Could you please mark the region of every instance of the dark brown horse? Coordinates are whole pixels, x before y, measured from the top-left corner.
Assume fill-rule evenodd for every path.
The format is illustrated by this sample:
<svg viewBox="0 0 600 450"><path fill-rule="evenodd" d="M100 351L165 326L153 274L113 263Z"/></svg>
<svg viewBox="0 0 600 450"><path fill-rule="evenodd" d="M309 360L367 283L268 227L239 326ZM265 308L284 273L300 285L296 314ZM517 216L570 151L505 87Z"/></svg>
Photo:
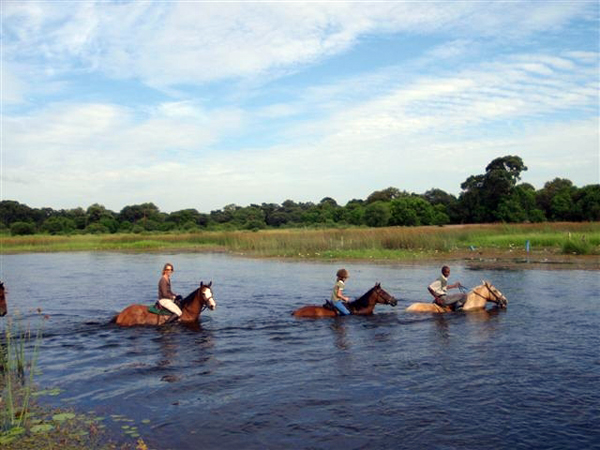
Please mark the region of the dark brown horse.
<svg viewBox="0 0 600 450"><path fill-rule="evenodd" d="M375 286L368 291L362 296L356 300L348 303L347 306L352 315L372 315L376 304L384 304L396 306L397 300L380 286L380 283L376 283ZM293 316L300 317L309 317L313 318L328 317L334 317L337 315L335 311L323 306L309 305L298 309L292 313Z"/></svg>
<svg viewBox="0 0 600 450"><path fill-rule="evenodd" d="M0 316L5 316L7 313L7 304L5 290L3 282L0 282Z"/></svg>
<svg viewBox="0 0 600 450"><path fill-rule="evenodd" d="M206 285L201 282L200 287L196 289L181 301L181 306L182 314L180 318L180 322L188 324L197 323L201 312L207 307L212 310L216 309L216 304L211 290L212 282ZM147 305L135 304L127 307L113 319L116 324L122 326L149 325L162 325L169 319L170 315L162 315L149 312Z"/></svg>

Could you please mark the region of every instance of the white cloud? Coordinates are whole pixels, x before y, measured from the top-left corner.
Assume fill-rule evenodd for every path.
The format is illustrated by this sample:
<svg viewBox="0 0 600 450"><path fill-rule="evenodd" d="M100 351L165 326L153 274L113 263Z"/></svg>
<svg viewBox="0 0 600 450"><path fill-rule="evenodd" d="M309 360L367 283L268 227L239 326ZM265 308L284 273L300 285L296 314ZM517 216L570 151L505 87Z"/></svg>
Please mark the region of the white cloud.
<svg viewBox="0 0 600 450"><path fill-rule="evenodd" d="M536 181L573 174L574 181L592 182L598 163L597 143L598 53L589 50L589 42L574 39L564 46L538 44L549 30L558 33L576 18L585 18L597 5L579 2L455 2L294 3L88 2L63 4L50 2L6 2L3 6L3 195L37 206L74 207L99 202L114 210L138 202L152 201L166 210L194 207L207 211L227 204L285 200L316 201L327 195L343 202L389 186L420 192L435 186L455 193L468 174L481 173L489 160L504 154L520 154L531 169L527 176ZM397 54L386 55L385 63L371 67L369 54L356 55L363 67L348 70L342 56L358 50L370 38L388 44ZM577 149L578 158L563 157L565 147ZM111 83L119 86L124 91L111 91ZM319 78L326 65L329 77ZM146 87L159 87L160 94Z"/></svg>

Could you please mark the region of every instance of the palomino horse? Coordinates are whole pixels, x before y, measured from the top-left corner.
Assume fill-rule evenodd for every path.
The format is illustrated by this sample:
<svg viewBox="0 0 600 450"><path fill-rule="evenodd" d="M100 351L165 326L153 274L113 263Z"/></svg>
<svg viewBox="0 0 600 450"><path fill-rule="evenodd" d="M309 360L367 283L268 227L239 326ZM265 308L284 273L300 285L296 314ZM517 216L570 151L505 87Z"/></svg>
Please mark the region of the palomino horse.
<svg viewBox="0 0 600 450"><path fill-rule="evenodd" d="M375 286L368 291L362 296L354 301L348 303L347 306L352 315L372 315L376 304L387 304L392 306L396 306L397 300L380 286L380 283L376 283ZM300 317L310 317L314 318L327 317L334 317L338 314L331 309L321 306L313 305L309 305L298 309L292 313L293 316Z"/></svg>
<svg viewBox="0 0 600 450"><path fill-rule="evenodd" d="M487 281L482 281L483 284L472 289L468 294L461 311L468 311L481 310L485 309L487 302L493 303L500 308L506 308L508 301L501 292ZM408 312L418 312L441 313L450 312L452 307L448 306L443 307L433 303L414 303L405 309Z"/></svg>
<svg viewBox="0 0 600 450"><path fill-rule="evenodd" d="M206 285L201 282L200 287L196 289L181 301L182 314L179 320L184 323L196 323L202 311L207 307L212 310L216 309L216 304L211 290L212 282ZM129 306L116 316L112 321L121 326L150 325L162 325L167 321L170 316L157 314L149 312L147 305L135 304Z"/></svg>
<svg viewBox="0 0 600 450"><path fill-rule="evenodd" d="M7 304L5 290L3 282L0 282L0 316L5 316L7 313Z"/></svg>

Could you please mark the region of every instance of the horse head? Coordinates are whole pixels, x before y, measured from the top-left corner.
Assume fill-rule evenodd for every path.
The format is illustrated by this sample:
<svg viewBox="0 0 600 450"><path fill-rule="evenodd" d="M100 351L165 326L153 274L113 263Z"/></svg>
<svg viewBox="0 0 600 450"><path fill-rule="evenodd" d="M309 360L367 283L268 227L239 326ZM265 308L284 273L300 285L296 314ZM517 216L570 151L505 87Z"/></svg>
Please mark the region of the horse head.
<svg viewBox="0 0 600 450"><path fill-rule="evenodd" d="M200 287L199 289L202 296L202 301L210 310L214 310L216 307L216 303L213 297L212 288L211 290L212 282L211 280L206 286L203 282L200 282Z"/></svg>
<svg viewBox="0 0 600 450"><path fill-rule="evenodd" d="M5 290L3 282L0 282L0 317L6 315L7 311L7 306L6 299Z"/></svg>
<svg viewBox="0 0 600 450"><path fill-rule="evenodd" d="M482 281L483 285L487 288L490 294L487 300L494 303L501 308L506 308L508 301L506 298L497 288L487 281Z"/></svg>
<svg viewBox="0 0 600 450"><path fill-rule="evenodd" d="M394 296L390 294L381 287L380 283L376 283L373 289L376 295L377 295L376 300L377 303L395 306L397 305L397 301Z"/></svg>

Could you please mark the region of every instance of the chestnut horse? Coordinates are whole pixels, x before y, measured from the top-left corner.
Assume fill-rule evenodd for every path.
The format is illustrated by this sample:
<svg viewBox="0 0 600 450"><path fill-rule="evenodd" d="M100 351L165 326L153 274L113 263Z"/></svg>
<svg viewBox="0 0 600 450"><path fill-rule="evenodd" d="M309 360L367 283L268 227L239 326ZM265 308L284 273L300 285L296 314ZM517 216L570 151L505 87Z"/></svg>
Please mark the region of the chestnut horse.
<svg viewBox="0 0 600 450"><path fill-rule="evenodd" d="M488 302L495 304L498 308L506 308L508 301L502 293L490 283L486 281L482 281L483 284L472 289L468 294L465 302L462 307L461 311L468 311L483 310ZM406 312L418 312L439 313L452 312L451 306L440 306L434 303L414 303L406 308Z"/></svg>
<svg viewBox="0 0 600 450"><path fill-rule="evenodd" d="M392 306L396 306L397 300L380 286L380 283L376 283L375 286L368 291L362 296L354 301L347 303L347 306L352 315L372 315L374 308L377 303L382 304L387 304ZM336 317L337 313L331 309L323 306L309 305L298 309L292 313L293 316L300 317L309 317L313 318L328 317Z"/></svg>
<svg viewBox="0 0 600 450"><path fill-rule="evenodd" d="M7 304L5 292L4 283L0 281L0 316L5 316L7 313Z"/></svg>
<svg viewBox="0 0 600 450"><path fill-rule="evenodd" d="M201 282L200 287L196 289L181 301L181 306L182 314L180 318L180 322L185 323L192 323L197 322L202 311L207 307L212 310L216 309L216 304L211 290L212 282L206 285ZM171 316L152 313L148 311L148 305L135 304L128 306L111 321L121 326L150 325L163 325Z"/></svg>

